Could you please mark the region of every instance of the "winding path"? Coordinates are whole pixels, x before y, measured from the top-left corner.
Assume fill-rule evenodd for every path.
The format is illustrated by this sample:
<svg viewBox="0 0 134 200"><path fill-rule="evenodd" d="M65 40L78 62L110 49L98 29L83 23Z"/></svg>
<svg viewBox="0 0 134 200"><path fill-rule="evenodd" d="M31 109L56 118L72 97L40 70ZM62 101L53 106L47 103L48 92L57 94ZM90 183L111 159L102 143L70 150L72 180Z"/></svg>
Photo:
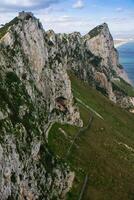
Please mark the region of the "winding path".
<svg viewBox="0 0 134 200"><path fill-rule="evenodd" d="M82 188L79 196L78 200L82 200L82 198L84 194L85 189L87 185L89 177L88 178L88 174L86 174Z"/></svg>
<svg viewBox="0 0 134 200"><path fill-rule="evenodd" d="M69 155L74 144L76 140L82 132L84 132L89 129L90 129L93 119L93 114L89 119L88 123L86 127L80 128L80 130L78 132L75 136L67 152L66 157L66 159Z"/></svg>

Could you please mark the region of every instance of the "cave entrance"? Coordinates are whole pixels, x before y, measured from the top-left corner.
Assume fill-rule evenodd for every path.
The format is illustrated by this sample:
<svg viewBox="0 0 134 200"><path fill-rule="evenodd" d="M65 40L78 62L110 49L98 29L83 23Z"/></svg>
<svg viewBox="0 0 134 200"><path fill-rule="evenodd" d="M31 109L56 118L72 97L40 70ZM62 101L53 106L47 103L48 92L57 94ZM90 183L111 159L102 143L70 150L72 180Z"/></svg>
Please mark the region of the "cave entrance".
<svg viewBox="0 0 134 200"><path fill-rule="evenodd" d="M59 110L63 112L67 112L67 99L64 97L62 96L58 96L60 97L57 97L55 101L56 101L56 104Z"/></svg>

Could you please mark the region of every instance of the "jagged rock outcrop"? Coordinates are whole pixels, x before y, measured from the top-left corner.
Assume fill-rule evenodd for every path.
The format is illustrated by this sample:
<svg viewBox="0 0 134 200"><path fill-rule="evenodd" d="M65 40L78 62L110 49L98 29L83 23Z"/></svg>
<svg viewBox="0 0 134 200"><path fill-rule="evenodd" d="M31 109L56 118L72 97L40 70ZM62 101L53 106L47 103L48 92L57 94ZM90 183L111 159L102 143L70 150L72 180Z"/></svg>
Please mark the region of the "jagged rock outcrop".
<svg viewBox="0 0 134 200"><path fill-rule="evenodd" d="M76 124L79 125L80 121L79 113L76 108L73 104L73 96L71 90L71 84L66 71L64 67L64 63L59 63L57 59L52 60L53 53L48 44L44 40L44 31L39 21L34 17L28 13L20 13L20 16L16 20L17 25L13 25L9 31L5 35L1 40L1 45L7 52L12 54L14 59L12 60L2 59L1 64L5 66L9 65L12 67L8 70L14 70L20 78L25 84L28 92L30 96L34 99L35 92L33 90L29 82L33 81L38 91L42 93L47 105L47 112L51 114L50 118L54 118L52 113L55 113L55 109L59 110L59 116L60 114L60 109L57 105L57 98L62 97L66 99L65 111L66 111L65 115L62 114L60 121L67 121L72 124Z"/></svg>
<svg viewBox="0 0 134 200"><path fill-rule="evenodd" d="M50 150L46 140L47 135L47 131L51 123L55 122L68 123L82 127L79 111L75 103L71 89L71 83L66 70L72 70L77 76L97 89L114 101L125 107L131 106L133 101L129 96L114 83L117 79L120 83L120 72L123 71L118 61L118 54L113 45L113 41L106 24L102 25L83 37L77 32L70 34L55 34L52 30L44 31L40 22L34 17L32 13L28 13L22 12L13 20L0 29L0 122L0 200L13 199L49 199L64 199L66 194L72 186L74 175L66 164L60 162L58 158L55 158Z"/></svg>
<svg viewBox="0 0 134 200"><path fill-rule="evenodd" d="M96 56L100 58L101 58L100 67L101 69L102 67L102 72L99 77L100 77L100 81L99 79L98 81L103 88L106 88L109 98L114 101L118 103L123 107L128 107L131 105L131 101L129 97L126 97L123 93L119 93L121 94L117 96L116 93L118 91L114 91L113 88L112 81L113 81L119 77L125 80L127 82L125 83L131 84L130 80L129 80L127 75L122 66L120 65L119 60L119 56L118 52L115 48L114 46L114 42L111 34L110 33L108 26L105 22L104 24L98 26L92 30L86 35L84 36L87 48ZM105 86L103 83L105 78ZM120 81L120 79L117 80ZM120 101L117 100L120 99ZM125 102L127 103L122 103Z"/></svg>
<svg viewBox="0 0 134 200"><path fill-rule="evenodd" d="M120 83L120 78L124 80L126 83L127 84L131 84L131 81L129 80L127 75L122 66L120 65L119 60L119 56L118 52L115 48L114 46L114 42L111 34L110 33L108 26L105 22L104 24L98 26L92 30L86 35L84 36L85 38L87 48L96 56L102 58L101 60L100 67L103 68L103 72L105 69L105 72L100 74L100 81L99 79L99 81L103 88L107 88L106 89L108 92L109 98L119 104L123 107L129 107L133 106L132 102L130 97L126 97L121 91L119 92L118 90L119 88L115 91L114 92L113 85L114 80L117 80L117 76ZM105 75L105 83L107 82L104 87L103 81L104 83L104 78L101 78L102 77L104 77ZM118 93L119 95L116 94Z"/></svg>
<svg viewBox="0 0 134 200"><path fill-rule="evenodd" d="M78 109L75 104L71 90L71 84L64 65L64 62L59 62L58 58L53 61L53 50L44 38L45 33L39 21L30 13L24 13L24 12L4 27L0 29L1 34L0 43L0 99L1 103L0 108L0 175L0 200L13 199L43 199L47 200L54 199L64 199L72 184L74 177L74 173L70 171L69 167L53 156L48 147L46 140L46 132L51 122L71 123L78 126L82 126L82 121L81 121Z"/></svg>
<svg viewBox="0 0 134 200"><path fill-rule="evenodd" d="M85 36L86 44L88 49L95 55L102 58L101 63L106 67L115 70L116 72L119 68L118 52L117 51L114 47L113 39L109 31L109 29L106 23L105 23L101 25L92 30L86 35Z"/></svg>
<svg viewBox="0 0 134 200"><path fill-rule="evenodd" d="M64 64L67 70L72 70L78 77L87 82L109 98L111 100L123 107L129 108L134 106L131 100L131 96L130 96L117 86L122 83L122 82L132 89L130 82L123 68L119 63L119 56L117 51L114 47L114 43L107 24L104 23L91 31L86 35L82 36L77 32L70 34L56 34L52 31L49 32L51 39L55 42L53 42L52 46L58 48L58 52L59 58L63 61L64 59Z"/></svg>

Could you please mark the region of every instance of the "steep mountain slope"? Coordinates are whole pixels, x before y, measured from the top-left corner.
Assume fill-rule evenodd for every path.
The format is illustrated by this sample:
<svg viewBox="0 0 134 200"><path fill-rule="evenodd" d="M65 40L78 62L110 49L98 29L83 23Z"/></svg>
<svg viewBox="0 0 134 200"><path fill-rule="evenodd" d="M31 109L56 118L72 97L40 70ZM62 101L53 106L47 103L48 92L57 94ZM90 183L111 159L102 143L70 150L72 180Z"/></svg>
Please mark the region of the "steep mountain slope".
<svg viewBox="0 0 134 200"><path fill-rule="evenodd" d="M72 90L79 106L85 129L78 134L79 130L77 127L66 125L54 124L49 133L49 146L51 147L52 151L59 155L64 161L68 162L75 172L75 178L72 190L70 192L67 199L70 200L79 199L86 175L88 175L88 181L84 190L83 200L121 200L119 199L128 200L133 200L134 194L133 188L134 182L134 143L134 115L122 109L97 92L86 84L81 81L71 73L70 76L72 83ZM91 122L90 126L86 127L90 121ZM89 120L93 117L92 121Z"/></svg>
<svg viewBox="0 0 134 200"><path fill-rule="evenodd" d="M107 25L104 23L94 29L86 35L82 36L77 32L70 34L56 34L52 31L45 32L45 37L49 38L49 43L51 44L54 55L58 50L58 55L60 61L63 62L66 69L70 69L81 79L87 82L98 90L106 96L111 100L117 103L122 107L125 107L129 109L134 106L134 90L131 85L129 80L123 68L119 63L119 58L117 50L114 47L114 42ZM128 94L121 88L125 86L129 88L132 92ZM53 55L54 60L57 56Z"/></svg>
<svg viewBox="0 0 134 200"><path fill-rule="evenodd" d="M71 90L71 84L67 73L62 64L55 60L54 62L48 58L51 54L49 47L44 41L44 32L41 25L38 20L33 17L31 13L29 14L22 13L10 23L0 30L2 36L0 40L0 99L1 103L0 108L0 174L0 200L11 199L58 199L63 198L70 187L73 180L74 174L70 172L67 166L61 163L57 158L52 155L47 146L47 131L49 128L50 123L55 121L64 122L81 126L82 122L80 119L78 110L74 103L73 96Z"/></svg>
<svg viewBox="0 0 134 200"><path fill-rule="evenodd" d="M66 102L65 106L67 110L65 117L66 118L68 112L68 120L64 119L64 115L60 116L62 121L67 120L71 123L75 122L73 123L79 124L79 114L76 109L72 107L73 101L73 97L71 91L71 85L66 71L63 65L63 63L59 62L56 58L52 61L53 51L49 46L44 40L44 31L39 21L30 13L20 13L19 17L14 19L15 23L10 27L8 32L4 36L1 40L1 59L0 63L6 68L7 65L8 71L14 71L20 78L25 84L28 92L30 96L34 99L35 93L33 89L30 84L33 80L33 82L39 92L42 93L44 100L45 98L47 112L51 114L50 118L54 119L53 118L55 111L59 105L59 97L64 98Z"/></svg>
<svg viewBox="0 0 134 200"><path fill-rule="evenodd" d="M134 92L132 86L124 80L120 78L120 65L112 66L113 61L118 64L117 52L112 45L112 39L109 35L109 43L106 39L107 47L103 54L99 48L100 55L95 53L93 47L89 42L94 36L90 37L91 33L83 37L79 33L65 34L56 34L52 31L44 31L38 19L35 18L32 13L27 13L23 12L17 17L0 29L0 128L0 200L13 199L42 199L64 199L71 187L76 173L76 177L72 191L69 195L69 198L76 199L80 189L85 173L92 179L91 183L84 199L89 199L88 192L89 190L92 194L91 198L97 198L96 192L100 193L102 199L110 199L113 192L116 196L115 190L119 185L116 183L122 182L121 186L118 190L121 198L131 199L133 192L130 185L133 184L133 167L129 167L133 162L133 115L117 106L95 90L88 85L90 85L98 90L106 96L123 107L129 108L133 106L133 100ZM110 167L115 163L120 169L122 174L125 173L124 177L121 175L116 179L117 171ZM102 32L107 28L107 35L110 34L107 26L104 24L101 28ZM99 172L104 169L104 178ZM97 27L97 32L97 38L101 37ZM109 176L111 177L107 188L106 185ZM89 129L93 134L90 141ZM82 134L82 138L81 143L77 144ZM109 60L112 53L113 53L111 64ZM108 55L106 64L105 56L108 52ZM101 190L104 190L106 194L104 196ZM126 186L127 192L123 191ZM103 162L108 164L103 166ZM101 164L100 169L97 164ZM119 150L120 153L116 155Z"/></svg>
<svg viewBox="0 0 134 200"><path fill-rule="evenodd" d="M123 107L130 103L131 105L131 100L134 98L126 98L127 95L126 95L120 88L116 87L114 87L123 82L131 88L131 83L127 76L127 75L122 66L120 65L119 60L119 56L117 51L114 46L114 42L111 34L110 33L108 26L105 22L104 24L98 26L92 30L86 35L85 36L84 35L87 48L96 56L102 58L101 61L100 67L101 69L95 76L98 81L102 87L105 87L108 93L110 99L119 104ZM133 93L132 96L134 95Z"/></svg>

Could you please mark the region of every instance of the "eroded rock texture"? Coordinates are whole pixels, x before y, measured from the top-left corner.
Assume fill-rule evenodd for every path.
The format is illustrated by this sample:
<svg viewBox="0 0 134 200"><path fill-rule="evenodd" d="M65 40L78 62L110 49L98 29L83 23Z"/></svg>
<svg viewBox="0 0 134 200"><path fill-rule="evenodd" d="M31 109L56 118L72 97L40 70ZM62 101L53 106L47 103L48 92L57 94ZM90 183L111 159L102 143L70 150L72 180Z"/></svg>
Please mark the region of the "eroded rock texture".
<svg viewBox="0 0 134 200"><path fill-rule="evenodd" d="M120 80L124 71L119 64L118 59L118 53L114 47L112 37L106 24L101 25L83 37L77 32L70 34L55 34L52 30L44 31L40 22L30 13L26 13L22 12L13 20L0 29L0 200L13 199L25 199L32 200L39 199L43 200L60 199L64 199L66 194L71 187L74 177L74 173L70 171L69 167L54 157L48 146L46 139L46 134L51 122L69 123L78 126L82 126L82 121L80 117L79 111L75 103L71 89L71 83L66 70L71 70L80 78L97 89L112 100L119 103L122 107L130 107L133 103L133 99L117 87L113 87L113 80Z"/></svg>
<svg viewBox="0 0 134 200"><path fill-rule="evenodd" d="M39 21L30 14L28 13L23 13L12 21L12 26L9 26L6 32L0 41L0 124L0 179L0 200L11 199L63 199L71 186L75 174L63 163L62 163L49 151L46 139L46 132L51 122L57 121L63 123L68 123L80 126L82 126L82 122L80 118L78 108L75 106L71 89L71 84L63 62L59 62L58 58L54 60L52 59L53 51L50 46L45 40L45 34Z"/></svg>

